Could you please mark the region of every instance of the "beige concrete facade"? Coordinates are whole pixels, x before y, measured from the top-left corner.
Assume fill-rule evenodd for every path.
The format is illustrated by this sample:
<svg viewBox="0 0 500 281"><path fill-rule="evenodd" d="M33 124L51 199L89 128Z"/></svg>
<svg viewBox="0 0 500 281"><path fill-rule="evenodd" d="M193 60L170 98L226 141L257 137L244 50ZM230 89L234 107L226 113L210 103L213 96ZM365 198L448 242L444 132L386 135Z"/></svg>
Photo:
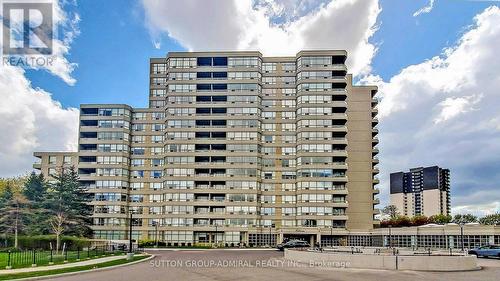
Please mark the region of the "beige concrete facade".
<svg viewBox="0 0 500 281"><path fill-rule="evenodd" d="M337 50L303 51L292 57L264 57L258 52L173 52L162 58L152 58L150 62L150 96L148 108L134 108L120 104L81 105L78 164L81 181L94 195L94 229L96 238L121 239L127 236L128 212L133 211L133 237L143 239L157 239L174 244L213 242L260 245L274 244L285 238L303 238L313 241L343 237L351 231L371 231L378 223L375 219L377 173L376 86L354 86L345 66L346 52Z"/></svg>
<svg viewBox="0 0 500 281"><path fill-rule="evenodd" d="M51 175L56 174L58 169L62 167L77 167L78 163L78 152L35 152L34 155L37 159L33 166L34 169L38 170L46 176L48 180L51 180Z"/></svg>

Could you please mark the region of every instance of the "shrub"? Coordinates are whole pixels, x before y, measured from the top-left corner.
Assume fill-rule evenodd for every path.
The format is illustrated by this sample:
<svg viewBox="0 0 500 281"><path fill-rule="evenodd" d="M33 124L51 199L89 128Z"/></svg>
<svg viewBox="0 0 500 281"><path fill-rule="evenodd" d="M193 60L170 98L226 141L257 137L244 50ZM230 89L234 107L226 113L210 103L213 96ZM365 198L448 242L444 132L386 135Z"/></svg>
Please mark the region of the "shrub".
<svg viewBox="0 0 500 281"><path fill-rule="evenodd" d="M19 249L40 249L49 250L52 243L52 248L55 248L56 239L56 235L37 235L35 236L18 236L18 241ZM71 236L61 236L61 245L66 244L66 249L73 250L79 249L86 247L90 245L90 241L86 238L77 237ZM14 243L14 236L7 236L7 247L13 247Z"/></svg>

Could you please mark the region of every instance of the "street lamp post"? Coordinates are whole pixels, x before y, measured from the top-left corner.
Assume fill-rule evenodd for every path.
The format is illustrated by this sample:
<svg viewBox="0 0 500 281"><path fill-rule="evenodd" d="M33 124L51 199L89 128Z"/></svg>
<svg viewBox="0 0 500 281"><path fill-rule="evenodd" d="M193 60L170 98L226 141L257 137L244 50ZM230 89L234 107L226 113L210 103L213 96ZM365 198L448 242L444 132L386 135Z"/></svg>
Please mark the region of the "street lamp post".
<svg viewBox="0 0 500 281"><path fill-rule="evenodd" d="M128 250L127 259L129 260L133 258L132 245L132 222L133 216L132 218L133 213L130 209L129 211L129 246Z"/></svg>
<svg viewBox="0 0 500 281"><path fill-rule="evenodd" d="M270 233L269 238L269 245L272 246L272 224L269 228L269 235Z"/></svg>
<svg viewBox="0 0 500 281"><path fill-rule="evenodd" d="M392 248L392 225L389 225L389 247Z"/></svg>
<svg viewBox="0 0 500 281"><path fill-rule="evenodd" d="M156 227L155 228L155 245L157 249L158 246L158 222L154 221L152 222L152 226Z"/></svg>
<svg viewBox="0 0 500 281"><path fill-rule="evenodd" d="M419 228L420 227L416 226L416 233L417 231L416 240L416 244L415 242L416 246L417 251L419 247Z"/></svg>
<svg viewBox="0 0 500 281"><path fill-rule="evenodd" d="M216 221L215 224L215 242L217 245L218 241L218 236L217 238L218 234L217 236L218 230L218 225Z"/></svg>
<svg viewBox="0 0 500 281"><path fill-rule="evenodd" d="M462 253L465 253L464 244L464 237L463 230L464 224L465 223L461 222L459 224L461 232L460 231L461 241L461 247Z"/></svg>

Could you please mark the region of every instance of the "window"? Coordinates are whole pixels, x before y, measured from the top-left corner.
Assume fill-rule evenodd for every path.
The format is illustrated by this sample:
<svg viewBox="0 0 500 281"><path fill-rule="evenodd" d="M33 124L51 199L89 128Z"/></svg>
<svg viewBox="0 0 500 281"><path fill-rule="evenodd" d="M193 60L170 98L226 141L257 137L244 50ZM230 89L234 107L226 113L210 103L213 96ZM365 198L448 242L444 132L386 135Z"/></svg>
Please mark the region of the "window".
<svg viewBox="0 0 500 281"><path fill-rule="evenodd" d="M49 156L48 159L49 164L56 164L56 161L57 157L55 156Z"/></svg>
<svg viewBox="0 0 500 281"><path fill-rule="evenodd" d="M196 62L197 62L196 58L170 58L168 62L169 66L169 68L189 68L196 67Z"/></svg>
<svg viewBox="0 0 500 281"><path fill-rule="evenodd" d="M70 156L64 156L63 161L64 164L71 164L72 162L72 157Z"/></svg>
<svg viewBox="0 0 500 281"><path fill-rule="evenodd" d="M262 63L262 71L268 73L276 72L276 67L277 63Z"/></svg>

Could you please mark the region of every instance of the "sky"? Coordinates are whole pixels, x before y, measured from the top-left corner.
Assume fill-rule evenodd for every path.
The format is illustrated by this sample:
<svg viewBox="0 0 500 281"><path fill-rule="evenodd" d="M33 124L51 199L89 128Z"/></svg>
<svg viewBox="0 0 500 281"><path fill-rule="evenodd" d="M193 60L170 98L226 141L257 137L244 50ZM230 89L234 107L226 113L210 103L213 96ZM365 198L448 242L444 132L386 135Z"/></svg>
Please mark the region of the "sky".
<svg viewBox="0 0 500 281"><path fill-rule="evenodd" d="M0 178L29 173L33 160L32 151L76 150L79 106L83 103L125 103L135 107L147 107L149 58L164 56L170 51L225 50L259 50L265 55L293 55L301 49L346 49L349 54L347 65L357 84L374 84L379 86L380 171L381 207L388 204L389 173L420 166L437 165L451 169L452 199L452 213L471 213L482 215L500 212L500 64L500 56L496 54L500 41L500 1L446 0L237 0L170 1L150 0L65 1L45 0L54 2L57 39L54 43L54 55L57 59L53 66L30 69L0 64Z"/></svg>

